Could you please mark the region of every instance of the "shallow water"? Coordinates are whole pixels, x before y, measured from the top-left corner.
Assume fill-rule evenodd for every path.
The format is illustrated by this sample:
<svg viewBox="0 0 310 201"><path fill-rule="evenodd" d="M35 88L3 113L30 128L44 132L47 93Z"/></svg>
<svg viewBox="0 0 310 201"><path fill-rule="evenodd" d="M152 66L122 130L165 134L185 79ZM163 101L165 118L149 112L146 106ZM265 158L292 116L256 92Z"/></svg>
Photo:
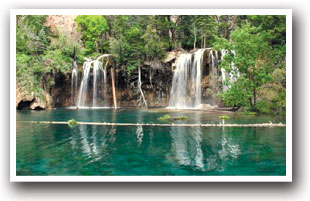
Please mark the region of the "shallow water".
<svg viewBox="0 0 310 201"><path fill-rule="evenodd" d="M285 149L285 128L225 128L211 127L207 128L193 127L183 127L107 126L79 125L73 128L66 125L32 124L20 121L67 121L71 119L90 122L147 123L167 123L156 120L161 116L168 113L176 116L185 115L190 118L186 121L177 121L173 123L219 123L218 116L223 114L197 111L175 111L159 109L146 110L120 109L116 111L109 109L100 109L94 110L88 109L78 110L56 109L48 111L17 111L16 155L17 159L16 163L17 175L285 175L286 170ZM227 113L231 118L224 122L229 123L265 123L271 121L275 123L281 122L285 123L284 119L268 116L251 116L237 115L233 113Z"/></svg>

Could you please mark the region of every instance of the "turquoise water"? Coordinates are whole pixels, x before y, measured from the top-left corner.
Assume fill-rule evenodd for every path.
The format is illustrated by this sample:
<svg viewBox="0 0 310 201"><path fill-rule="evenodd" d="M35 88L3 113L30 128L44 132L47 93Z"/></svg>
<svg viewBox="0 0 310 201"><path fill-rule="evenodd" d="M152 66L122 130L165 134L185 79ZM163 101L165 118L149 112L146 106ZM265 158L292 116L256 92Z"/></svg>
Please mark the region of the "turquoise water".
<svg viewBox="0 0 310 201"><path fill-rule="evenodd" d="M66 121L73 119L80 121L96 122L143 123L167 123L158 121L157 118L168 113L172 116L186 115L190 118L186 121L177 121L173 123L219 123L218 116L223 114L197 111L173 111L158 109L145 110L121 109L115 111L110 109L84 110L55 109L48 111L17 111L16 136L16 175L285 175L286 169L285 128L227 128L210 127L206 128L194 127L159 127L137 126L105 126L81 125L71 128L66 125L32 124L20 121ZM285 123L283 118L267 116L251 116L237 115L232 113L226 123L265 123L271 121L275 123L281 122Z"/></svg>

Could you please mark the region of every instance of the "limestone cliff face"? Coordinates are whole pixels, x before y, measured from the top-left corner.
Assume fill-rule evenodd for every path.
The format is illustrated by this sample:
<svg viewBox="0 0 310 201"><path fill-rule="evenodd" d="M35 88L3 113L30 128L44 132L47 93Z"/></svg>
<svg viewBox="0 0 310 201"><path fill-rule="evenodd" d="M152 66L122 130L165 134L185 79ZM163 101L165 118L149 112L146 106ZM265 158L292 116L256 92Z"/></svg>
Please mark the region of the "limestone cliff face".
<svg viewBox="0 0 310 201"><path fill-rule="evenodd" d="M80 35L77 31L76 29L77 25L74 20L76 17L76 15L49 15L45 23L45 26L49 27L51 30L51 31L55 33L59 31L64 33L67 36L72 39L79 39Z"/></svg>
<svg viewBox="0 0 310 201"><path fill-rule="evenodd" d="M16 89L16 108L19 109L30 109L34 110L51 109L52 107L52 98L49 93L48 93L45 91L42 92L41 96L36 95L34 92L29 92L17 84Z"/></svg>
<svg viewBox="0 0 310 201"><path fill-rule="evenodd" d="M30 107L29 106L34 100L34 93L27 93L25 89L24 89L20 86L17 84L16 87L16 108L19 109L25 108L26 106Z"/></svg>

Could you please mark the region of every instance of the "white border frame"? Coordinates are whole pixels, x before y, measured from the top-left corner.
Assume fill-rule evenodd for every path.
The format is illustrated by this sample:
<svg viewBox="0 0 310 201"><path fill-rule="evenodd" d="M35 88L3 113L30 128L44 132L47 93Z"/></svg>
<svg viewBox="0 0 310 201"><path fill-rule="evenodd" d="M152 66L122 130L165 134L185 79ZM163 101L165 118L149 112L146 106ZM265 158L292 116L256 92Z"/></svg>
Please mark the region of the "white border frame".
<svg viewBox="0 0 310 201"><path fill-rule="evenodd" d="M292 182L292 10L290 9L11 9L10 16L10 181L13 182ZM286 15L286 176L16 176L16 109L14 104L16 101L16 15L172 15L177 15Z"/></svg>

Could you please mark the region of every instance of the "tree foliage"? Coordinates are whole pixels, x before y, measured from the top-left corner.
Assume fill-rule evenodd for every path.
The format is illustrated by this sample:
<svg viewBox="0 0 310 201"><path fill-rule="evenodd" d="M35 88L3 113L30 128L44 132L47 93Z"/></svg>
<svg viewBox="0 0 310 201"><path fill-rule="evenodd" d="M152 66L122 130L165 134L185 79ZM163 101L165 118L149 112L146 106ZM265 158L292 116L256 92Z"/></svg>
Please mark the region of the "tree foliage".
<svg viewBox="0 0 310 201"><path fill-rule="evenodd" d="M106 41L107 37L106 35L108 28L108 23L105 17L100 15L79 15L75 20L78 26L79 31L81 32L81 38L84 44L85 48L85 52L88 56L95 52L99 53L103 53L107 52L107 48L108 48Z"/></svg>
<svg viewBox="0 0 310 201"><path fill-rule="evenodd" d="M49 28L45 26L46 16L26 15L28 16L17 16L16 37L16 73L18 85L30 93L34 93L39 96L43 90L48 91L54 83L53 74L58 72L69 73L71 70L72 63L74 59L81 59L81 45L76 41L74 41L62 33L52 33Z"/></svg>
<svg viewBox="0 0 310 201"><path fill-rule="evenodd" d="M230 33L230 40L223 38L218 38L214 47L232 50L236 53L226 55L221 65L230 73L233 69L231 63L238 67L241 76L237 80L226 93L220 95L226 104L230 106L242 106L254 111L259 111L269 113L273 111L280 112L285 111L285 89L285 18L277 16L248 16L236 29ZM279 71L284 75L281 77ZM277 91L280 93L272 93Z"/></svg>

